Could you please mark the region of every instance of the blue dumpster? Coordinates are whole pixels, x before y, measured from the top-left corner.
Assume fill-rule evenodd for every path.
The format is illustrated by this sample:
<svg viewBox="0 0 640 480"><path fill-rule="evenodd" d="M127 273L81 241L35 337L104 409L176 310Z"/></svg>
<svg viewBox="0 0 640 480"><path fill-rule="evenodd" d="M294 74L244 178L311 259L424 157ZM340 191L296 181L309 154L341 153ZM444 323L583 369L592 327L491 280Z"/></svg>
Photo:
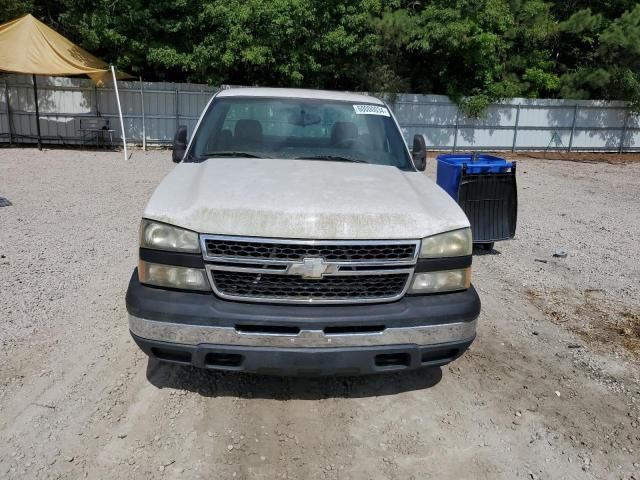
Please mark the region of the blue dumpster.
<svg viewBox="0 0 640 480"><path fill-rule="evenodd" d="M474 242L492 248L493 242L514 238L517 219L517 203L516 164L496 156L480 153L461 153L459 154L442 154L437 157L437 184L446 191L462 207L470 221Z"/></svg>

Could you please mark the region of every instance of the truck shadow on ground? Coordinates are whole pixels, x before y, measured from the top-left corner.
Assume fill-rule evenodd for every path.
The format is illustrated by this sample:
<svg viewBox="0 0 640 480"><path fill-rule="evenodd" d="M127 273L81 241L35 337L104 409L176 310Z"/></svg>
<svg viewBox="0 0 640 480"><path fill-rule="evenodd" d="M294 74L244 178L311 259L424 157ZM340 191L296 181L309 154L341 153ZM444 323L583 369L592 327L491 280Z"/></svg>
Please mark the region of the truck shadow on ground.
<svg viewBox="0 0 640 480"><path fill-rule="evenodd" d="M437 385L442 378L442 368L436 367L382 374L353 377L320 377L316 378L296 377L280 377L227 372L210 371L193 367L162 363L149 358L146 375L150 383L158 388L166 388L191 391L205 397L231 397L282 400L300 399L305 400L315 400L333 398L357 398L392 395L405 392L427 389Z"/></svg>
<svg viewBox="0 0 640 480"><path fill-rule="evenodd" d="M474 256L498 255L502 255L502 252L492 247L491 249L482 248L474 246L472 254Z"/></svg>

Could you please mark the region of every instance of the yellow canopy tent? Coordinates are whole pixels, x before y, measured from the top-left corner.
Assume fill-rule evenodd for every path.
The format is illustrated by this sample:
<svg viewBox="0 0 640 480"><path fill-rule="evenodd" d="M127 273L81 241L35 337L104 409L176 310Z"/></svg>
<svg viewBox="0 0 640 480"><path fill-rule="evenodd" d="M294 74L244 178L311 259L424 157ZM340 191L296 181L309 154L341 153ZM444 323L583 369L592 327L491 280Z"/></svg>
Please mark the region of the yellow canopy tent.
<svg viewBox="0 0 640 480"><path fill-rule="evenodd" d="M118 107L125 157L128 158L123 120L115 69L70 41L31 15L30 13L0 26L0 71L32 75L35 99L36 118L38 137L38 145L41 149L41 140L37 90L35 75L60 76L87 75L98 85L102 85L107 80L110 72L113 79ZM119 74L119 78L128 78L128 74Z"/></svg>

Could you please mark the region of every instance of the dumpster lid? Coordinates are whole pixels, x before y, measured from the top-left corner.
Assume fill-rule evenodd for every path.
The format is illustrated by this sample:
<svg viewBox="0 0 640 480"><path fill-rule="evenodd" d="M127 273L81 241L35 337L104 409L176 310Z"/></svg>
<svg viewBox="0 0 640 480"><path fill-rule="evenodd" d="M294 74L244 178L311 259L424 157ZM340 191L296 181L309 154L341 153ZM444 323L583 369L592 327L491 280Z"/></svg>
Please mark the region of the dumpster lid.
<svg viewBox="0 0 640 480"><path fill-rule="evenodd" d="M443 154L437 155L437 160L453 165L462 165L466 164L475 165L486 165L511 167L512 163L503 158L484 153L471 152L469 153Z"/></svg>

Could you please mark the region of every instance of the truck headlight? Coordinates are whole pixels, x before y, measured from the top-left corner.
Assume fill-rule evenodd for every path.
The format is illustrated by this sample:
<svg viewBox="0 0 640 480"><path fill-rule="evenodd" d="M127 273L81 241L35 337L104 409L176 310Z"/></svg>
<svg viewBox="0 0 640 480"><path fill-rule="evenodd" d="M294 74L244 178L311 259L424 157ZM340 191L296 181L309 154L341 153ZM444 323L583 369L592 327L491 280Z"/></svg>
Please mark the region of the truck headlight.
<svg viewBox="0 0 640 480"><path fill-rule="evenodd" d="M140 260L138 267L139 283L163 287L188 290L195 290L210 291L210 286L204 269L200 269L153 263Z"/></svg>
<svg viewBox="0 0 640 480"><path fill-rule="evenodd" d="M472 236L470 227L431 236L423 239L421 243L420 258L434 258L464 256L472 254Z"/></svg>
<svg viewBox="0 0 640 480"><path fill-rule="evenodd" d="M199 235L195 232L152 220L143 219L140 228L140 247L161 250L166 250L193 253L200 253Z"/></svg>
<svg viewBox="0 0 640 480"><path fill-rule="evenodd" d="M465 290L470 287L471 275L471 267L462 269L427 272L415 273L408 293L413 294L439 293Z"/></svg>
<svg viewBox="0 0 640 480"><path fill-rule="evenodd" d="M417 271L414 275L408 293L413 294L426 294L459 291L469 289L471 281L471 267L447 269L424 272ZM471 229L464 228L424 238L421 243L420 258L425 259L437 259L433 261L442 263L442 258L471 256L473 247ZM431 260L423 260L427 263ZM446 264L442 265L446 269Z"/></svg>

